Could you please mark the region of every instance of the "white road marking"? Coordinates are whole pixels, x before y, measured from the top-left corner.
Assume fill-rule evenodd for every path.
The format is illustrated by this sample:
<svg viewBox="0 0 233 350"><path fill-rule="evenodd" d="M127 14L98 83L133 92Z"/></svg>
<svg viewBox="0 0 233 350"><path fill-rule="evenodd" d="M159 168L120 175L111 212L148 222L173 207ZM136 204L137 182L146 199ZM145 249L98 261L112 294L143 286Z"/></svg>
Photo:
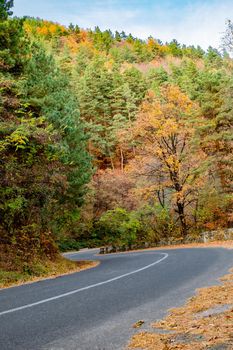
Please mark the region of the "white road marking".
<svg viewBox="0 0 233 350"><path fill-rule="evenodd" d="M91 285L78 289L58 295L56 296L41 300L40 301L18 307L4 311L0 312L0 316L11 313L26 309L55 300L69 296L89 289L97 287L102 285L107 284L125 277L135 274L139 272L147 269L161 262L167 258L169 254L165 253L158 253L165 255L160 259L146 266L128 273L119 276Z"/></svg>

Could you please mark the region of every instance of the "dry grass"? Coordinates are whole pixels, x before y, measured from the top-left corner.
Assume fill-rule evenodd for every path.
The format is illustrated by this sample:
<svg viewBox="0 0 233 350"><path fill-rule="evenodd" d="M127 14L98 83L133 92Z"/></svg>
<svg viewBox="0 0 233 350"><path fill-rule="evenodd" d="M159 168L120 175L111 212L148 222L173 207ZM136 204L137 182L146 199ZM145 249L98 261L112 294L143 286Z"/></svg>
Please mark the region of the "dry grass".
<svg viewBox="0 0 233 350"><path fill-rule="evenodd" d="M38 262L34 267L32 273L24 272L26 273L11 271L7 271L0 269L0 289L15 286L21 285L26 283L30 283L50 278L54 278L69 274L96 267L100 263L97 261L71 261L61 257L56 260L57 261L51 262L53 261L48 261L44 263Z"/></svg>
<svg viewBox="0 0 233 350"><path fill-rule="evenodd" d="M154 350L202 350L206 349L233 350L233 269L229 274L221 278L222 284L217 286L199 289L197 295L188 300L187 304L182 307L170 310L170 314L164 319L152 325L158 333L160 329L169 333L164 334L144 332L134 335L129 346L131 348ZM225 307L229 310L224 311ZM206 314L201 312L206 311Z"/></svg>

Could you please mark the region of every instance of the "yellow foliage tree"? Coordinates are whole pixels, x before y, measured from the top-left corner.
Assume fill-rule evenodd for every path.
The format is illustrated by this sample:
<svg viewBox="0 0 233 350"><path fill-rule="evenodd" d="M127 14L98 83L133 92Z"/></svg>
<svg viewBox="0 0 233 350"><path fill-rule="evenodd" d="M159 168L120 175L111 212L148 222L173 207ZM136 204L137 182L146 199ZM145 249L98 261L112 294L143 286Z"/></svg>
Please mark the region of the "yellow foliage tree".
<svg viewBox="0 0 233 350"><path fill-rule="evenodd" d="M146 176L147 182L149 178L151 185L149 190L156 194L159 202L164 208L167 200L170 207L174 209L177 214L177 219L180 221L181 235L186 236L188 231L187 222L186 208L197 201L198 190L202 185L203 180L199 175L200 171L204 166L205 155L198 146L198 141L196 136L197 124L204 122L202 118L198 117L199 109L197 105L193 102L175 86L168 85L160 89L160 93L158 96L153 92L149 92L146 100L143 104L136 122L133 129L133 134L137 144L136 150L137 154L131 165L131 170L142 176Z"/></svg>

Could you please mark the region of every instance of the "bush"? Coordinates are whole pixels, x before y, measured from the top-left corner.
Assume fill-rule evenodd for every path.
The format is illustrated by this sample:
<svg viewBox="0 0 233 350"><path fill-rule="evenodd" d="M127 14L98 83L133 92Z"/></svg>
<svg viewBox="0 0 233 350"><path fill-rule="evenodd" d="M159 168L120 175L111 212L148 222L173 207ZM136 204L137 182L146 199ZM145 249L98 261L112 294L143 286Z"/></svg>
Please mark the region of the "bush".
<svg viewBox="0 0 233 350"><path fill-rule="evenodd" d="M134 215L140 223L140 230L137 236L137 242L147 242L150 244L157 244L161 241L167 241L171 235L176 233L176 228L171 216L168 208L164 207L164 208L159 205L149 206L151 205L145 205L137 210Z"/></svg>
<svg viewBox="0 0 233 350"><path fill-rule="evenodd" d="M66 238L60 240L58 243L59 250L62 252L74 250L78 250L82 248L83 248L83 244L79 242L74 239L66 237Z"/></svg>
<svg viewBox="0 0 233 350"><path fill-rule="evenodd" d="M140 229L140 222L132 214L121 208L116 208L116 209L108 211L102 215L97 225L97 228L103 239L103 243L107 245L120 246L127 246L131 247L135 243L137 238L137 234Z"/></svg>

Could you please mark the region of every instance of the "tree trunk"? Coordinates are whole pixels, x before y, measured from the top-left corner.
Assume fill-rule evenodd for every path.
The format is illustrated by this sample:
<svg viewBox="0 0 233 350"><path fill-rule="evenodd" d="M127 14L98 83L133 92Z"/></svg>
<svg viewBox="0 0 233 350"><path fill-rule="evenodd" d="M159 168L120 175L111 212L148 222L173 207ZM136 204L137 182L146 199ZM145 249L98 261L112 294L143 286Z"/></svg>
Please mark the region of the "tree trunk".
<svg viewBox="0 0 233 350"><path fill-rule="evenodd" d="M181 226L181 231L182 237L185 237L187 234L187 227L185 215L184 210L184 203L178 202L177 203L177 211L178 213Z"/></svg>
<svg viewBox="0 0 233 350"><path fill-rule="evenodd" d="M121 160L121 171L124 172L124 157L123 153L122 148L120 148Z"/></svg>
<svg viewBox="0 0 233 350"><path fill-rule="evenodd" d="M110 159L112 170L115 170L114 164L111 156Z"/></svg>

